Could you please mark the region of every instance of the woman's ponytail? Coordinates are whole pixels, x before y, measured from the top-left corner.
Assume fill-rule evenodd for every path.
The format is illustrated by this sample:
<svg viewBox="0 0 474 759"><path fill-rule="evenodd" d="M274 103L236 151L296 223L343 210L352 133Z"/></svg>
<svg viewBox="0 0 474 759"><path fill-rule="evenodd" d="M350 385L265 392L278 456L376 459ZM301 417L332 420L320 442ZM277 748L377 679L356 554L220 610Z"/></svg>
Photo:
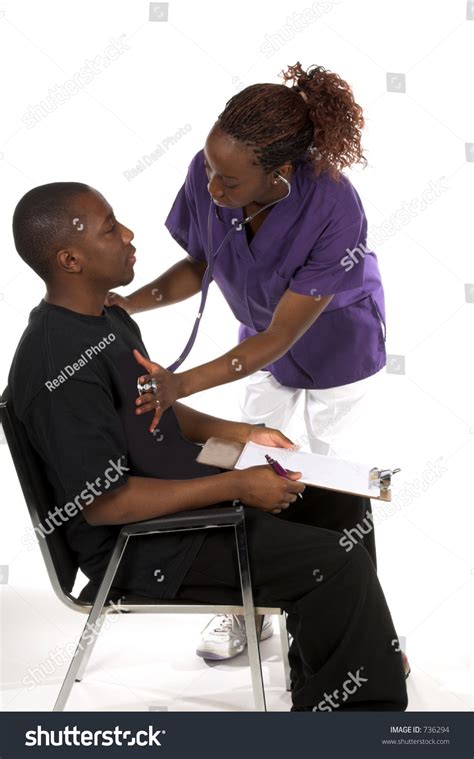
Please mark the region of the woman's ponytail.
<svg viewBox="0 0 474 759"><path fill-rule="evenodd" d="M312 66L305 72L299 62L281 73L285 83L293 82L292 90L301 95L308 108L310 118L313 124L313 143L309 151L317 175L324 171L328 171L334 179L338 179L339 173L342 169L356 163L368 164L361 147L361 132L364 126L363 109L355 102L350 85L334 73L327 71L323 66Z"/></svg>

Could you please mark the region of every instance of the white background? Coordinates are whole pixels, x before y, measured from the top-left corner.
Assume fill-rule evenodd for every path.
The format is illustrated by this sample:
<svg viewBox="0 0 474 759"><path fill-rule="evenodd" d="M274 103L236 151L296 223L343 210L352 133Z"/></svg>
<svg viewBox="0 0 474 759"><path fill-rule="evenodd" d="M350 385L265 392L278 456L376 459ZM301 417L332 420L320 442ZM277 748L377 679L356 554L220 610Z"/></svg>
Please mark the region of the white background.
<svg viewBox="0 0 474 759"><path fill-rule="evenodd" d="M0 312L2 323L1 380L5 385L9 366L31 308L42 298L44 287L14 252L10 221L15 204L30 187L53 181L83 181L99 189L111 203L118 218L134 230L138 257L132 289L154 278L183 255L162 225L188 166L227 100L242 87L258 82L277 82L280 69L296 62L324 65L350 83L367 120L363 143L370 166L345 171L360 194L369 222L369 243L378 255L386 292L388 325L387 353L404 359L405 374L396 373L401 359L388 360L392 373L383 373L380 393L360 444L382 466L401 466L390 513L375 505L380 576L399 635L404 636L413 671L409 683L410 709L468 710L468 597L472 573L472 466L474 419L472 396L474 288L472 221L474 142L472 63L474 12L465 1L377 3L371 0L288 4L278 0L233 4L171 0L168 20L149 20L149 3L111 0L78 3L20 1L0 5L2 115L0 138L1 224ZM71 709L146 709L153 704L172 709L252 709L246 658L212 669L192 654L203 618L120 619L96 647L86 680L72 693ZM2 524L0 554L3 625L3 708L50 710L66 667L59 667L31 691L22 684L28 668L40 665L54 648L76 639L84 618L62 607L52 594L37 547L29 552L20 543L29 520L9 454L2 436ZM178 355L192 327L197 298L183 304L136 317L151 356L166 366ZM219 355L236 344L237 325L218 290L213 286L199 336L187 368ZM25 118L55 87L63 85L96 56L103 62L93 80L28 128ZM241 382L194 396L188 402L205 411L239 420ZM289 709L289 696L284 692L276 637L262 645L270 709ZM132 180L124 174L168 139L167 153ZM386 223L410 205L410 221L390 228ZM296 439L305 434L300 411L289 430ZM295 28L305 7L313 9L315 21ZM191 129L171 146L169 139L189 123Z"/></svg>

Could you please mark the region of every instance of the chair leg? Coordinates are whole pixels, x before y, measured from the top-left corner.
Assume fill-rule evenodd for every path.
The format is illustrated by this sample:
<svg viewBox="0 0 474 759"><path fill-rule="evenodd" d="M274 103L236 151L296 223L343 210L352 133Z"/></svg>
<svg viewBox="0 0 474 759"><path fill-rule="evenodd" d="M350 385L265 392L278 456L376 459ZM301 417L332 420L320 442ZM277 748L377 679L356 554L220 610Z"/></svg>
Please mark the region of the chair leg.
<svg viewBox="0 0 474 759"><path fill-rule="evenodd" d="M119 535L116 543L87 621L82 632L74 655L52 711L63 711L69 697L75 681L79 674L81 678L91 654L100 630L105 602L128 541L128 536ZM90 647L89 652L86 650Z"/></svg>
<svg viewBox="0 0 474 759"><path fill-rule="evenodd" d="M79 658L77 672L75 676L75 682L81 682L97 640L105 617L105 613L102 613L95 625L94 634L90 636L90 640L86 644L85 648L78 653L79 645L74 656ZM89 629L89 618L85 628Z"/></svg>
<svg viewBox="0 0 474 759"><path fill-rule="evenodd" d="M95 625L94 635L90 636L91 638L86 647L79 655L80 660L79 667L75 678L75 682L79 682L82 680L83 676L100 633L103 624L108 614L123 613L127 610L125 608L122 612L109 610L107 606L105 610L100 616ZM115 609L118 607L115 604Z"/></svg>
<svg viewBox="0 0 474 759"><path fill-rule="evenodd" d="M255 611L253 600L247 544L245 529L245 522L235 525L235 532L243 601L248 653L251 672L252 685L256 711L266 711L266 704L262 672L259 645L256 628Z"/></svg>
<svg viewBox="0 0 474 759"><path fill-rule="evenodd" d="M290 673L288 654L289 650L289 639L286 624L286 614L282 609L282 612L279 616L279 621L280 635L282 654L282 658L284 670L286 691L291 692Z"/></svg>

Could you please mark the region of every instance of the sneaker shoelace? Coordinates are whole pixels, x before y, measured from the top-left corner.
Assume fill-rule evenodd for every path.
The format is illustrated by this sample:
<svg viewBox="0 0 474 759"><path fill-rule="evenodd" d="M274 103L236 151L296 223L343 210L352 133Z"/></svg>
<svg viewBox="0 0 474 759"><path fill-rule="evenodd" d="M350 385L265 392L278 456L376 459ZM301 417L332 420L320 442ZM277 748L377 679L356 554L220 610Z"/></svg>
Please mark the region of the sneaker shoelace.
<svg viewBox="0 0 474 759"><path fill-rule="evenodd" d="M218 626L214 628L213 633L225 633L229 632L232 628L233 624L233 619L231 615L223 615L222 621L218 625Z"/></svg>
<svg viewBox="0 0 474 759"><path fill-rule="evenodd" d="M221 620L217 626L213 628L211 632L215 634L226 634L232 629L233 625L233 615L224 614L226 615L221 615ZM207 629L208 625L202 630L201 635Z"/></svg>

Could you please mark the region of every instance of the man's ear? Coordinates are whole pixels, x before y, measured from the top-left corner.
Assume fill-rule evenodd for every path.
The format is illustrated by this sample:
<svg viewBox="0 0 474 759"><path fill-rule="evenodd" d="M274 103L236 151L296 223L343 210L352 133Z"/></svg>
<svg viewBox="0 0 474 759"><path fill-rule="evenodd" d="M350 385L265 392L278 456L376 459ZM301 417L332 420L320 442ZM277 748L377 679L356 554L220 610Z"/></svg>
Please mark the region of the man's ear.
<svg viewBox="0 0 474 759"><path fill-rule="evenodd" d="M82 271L82 264L76 248L66 248L64 249L60 249L56 254L56 262L62 272L71 273L77 273Z"/></svg>

